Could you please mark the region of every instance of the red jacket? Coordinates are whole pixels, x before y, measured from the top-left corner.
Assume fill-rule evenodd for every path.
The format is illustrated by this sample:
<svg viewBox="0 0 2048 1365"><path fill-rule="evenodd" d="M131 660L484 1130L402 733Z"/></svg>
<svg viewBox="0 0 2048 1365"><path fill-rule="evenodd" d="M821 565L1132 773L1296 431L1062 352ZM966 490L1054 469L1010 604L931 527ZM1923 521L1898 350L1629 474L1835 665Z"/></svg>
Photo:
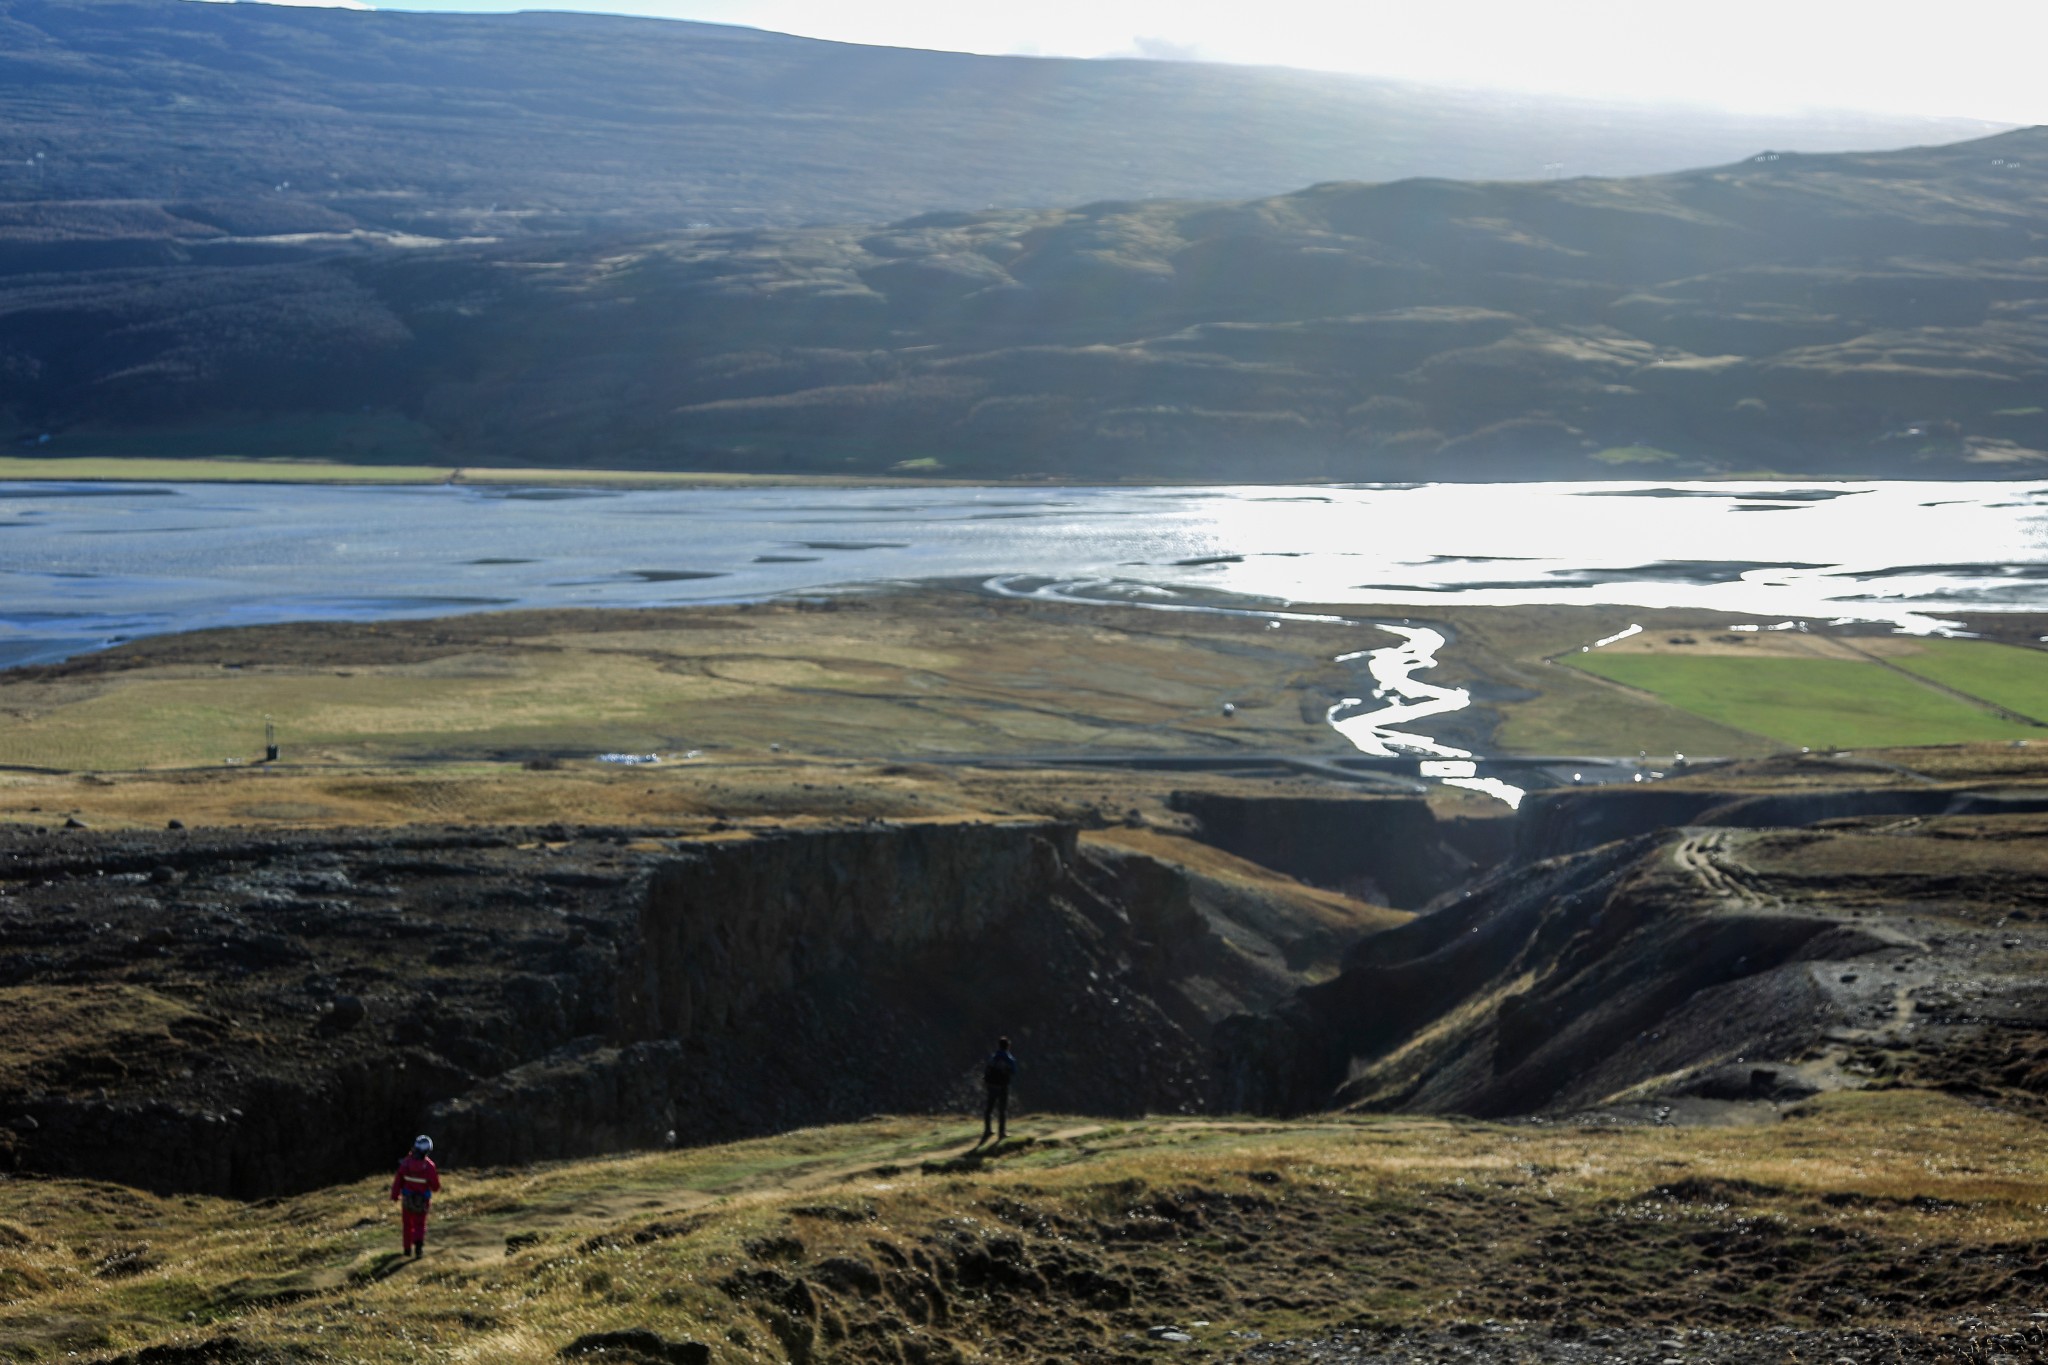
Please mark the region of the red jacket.
<svg viewBox="0 0 2048 1365"><path fill-rule="evenodd" d="M408 1154L400 1163L392 1184L390 1197L395 1200L400 1198L402 1192L429 1193L439 1192L440 1186L437 1167L432 1159L417 1152Z"/></svg>

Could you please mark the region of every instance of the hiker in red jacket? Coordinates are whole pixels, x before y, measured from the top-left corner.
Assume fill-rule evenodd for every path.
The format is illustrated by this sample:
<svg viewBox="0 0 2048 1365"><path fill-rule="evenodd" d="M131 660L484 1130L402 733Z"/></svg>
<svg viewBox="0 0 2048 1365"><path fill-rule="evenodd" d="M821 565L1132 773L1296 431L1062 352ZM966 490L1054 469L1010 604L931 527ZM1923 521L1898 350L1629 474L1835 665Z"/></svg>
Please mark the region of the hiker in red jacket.
<svg viewBox="0 0 2048 1365"><path fill-rule="evenodd" d="M393 1201L402 1201L402 1230L405 1254L416 1258L422 1255L427 1221L432 1195L440 1190L438 1170L430 1155L433 1145L429 1136L421 1135L416 1139L412 1149L402 1160L392 1183L390 1196Z"/></svg>

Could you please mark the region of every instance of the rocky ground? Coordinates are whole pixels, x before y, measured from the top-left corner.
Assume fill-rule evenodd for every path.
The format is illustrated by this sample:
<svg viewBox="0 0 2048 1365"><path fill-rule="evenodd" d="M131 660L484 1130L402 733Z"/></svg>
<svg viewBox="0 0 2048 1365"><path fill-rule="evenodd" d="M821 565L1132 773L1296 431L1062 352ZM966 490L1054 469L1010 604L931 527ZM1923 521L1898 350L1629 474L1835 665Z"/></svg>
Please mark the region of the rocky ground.
<svg viewBox="0 0 2048 1365"><path fill-rule="evenodd" d="M1830 1365L1939 1365L1959 1361L2012 1365L2039 1359L2048 1348L2048 1315L2029 1315L2029 1322L2004 1331L1970 1330L1966 1324L1948 1332L1921 1334L1879 1330L1836 1332L1777 1327L1761 1333L1708 1329L1616 1329L1593 1332L1564 1332L1495 1322L1437 1331L1350 1330L1319 1339L1255 1344L1238 1358L1247 1365L1439 1365L1468 1361L1494 1365L1573 1365L1594 1361L1606 1365L1665 1365L1674 1360L1710 1365L1779 1365L1788 1361L1826 1362Z"/></svg>
<svg viewBox="0 0 2048 1365"><path fill-rule="evenodd" d="M988 1360L1984 1362L2033 1360L2048 1320L2039 1124L2048 1107L2047 815L2012 750L1909 766L1896 753L1869 787L1822 784L1815 758L1726 767L1638 795L1685 802L1695 823L1477 872L1411 919L1276 874L1191 834L1308 856L1246 815L1244 794L1178 801L1173 823L815 822L801 828L465 827L282 832L18 828L0 835L0 1007L10 1012L0 1083L11 1158L25 1170L235 1195L304 1191L255 1204L170 1199L48 1176L0 1178L0 1329L28 1360L82 1349L133 1361L285 1361L403 1359ZM1031 1081L1013 1143L977 1150L970 1125L802 1132L732 1149L692 1144L890 1109L956 1112L972 1104L974 1040L1021 1016ZM388 1252L374 1184L313 1188L378 1167L390 1136L432 1128L465 1194L442 1212L434 1265L409 1271ZM1580 791L1531 809L1524 843L1616 819L1616 795ZM1388 840L1438 839L1432 868L1456 866L1458 825L1396 801ZM1269 1124L1136 1117L1181 1108L1328 1110L1355 1114ZM476 1164L665 1145L674 1155L494 1172ZM1363 1115L1386 1110L1495 1115L1497 1126ZM1940 814L1900 814L1898 792L1938 793Z"/></svg>
<svg viewBox="0 0 2048 1365"><path fill-rule="evenodd" d="M1729 1104L1782 1105L1823 1090L1903 1075L2033 1111L2048 1085L2048 901L2048 815L2029 811L1901 817L1876 793L1877 816L1836 815L1810 827L1698 826L1653 831L1567 855L1511 865L1423 917L1361 942L1336 980L1307 988L1275 1014L1232 1022L1225 1066L1243 1102L1252 1108L1319 1109L1336 1098L1368 1108L1506 1116L1642 1105L1662 1117ZM1852 809L1852 793L1834 792L1826 809Z"/></svg>
<svg viewBox="0 0 2048 1365"><path fill-rule="evenodd" d="M471 1160L527 1160L766 1131L889 1109L947 1108L971 1103L975 1061L997 1033L1012 1032L1031 1061L1024 1086L1035 1104L1112 1113L1203 1106L1208 1027L1229 1012L1270 1006L1334 964L1358 934L1404 917L1157 834L1138 849L1044 822L859 825L679 839L673 831L583 826L301 832L0 830L0 1149L16 1167L247 1196L307 1188L382 1165L390 1133L428 1125L461 1138Z"/></svg>

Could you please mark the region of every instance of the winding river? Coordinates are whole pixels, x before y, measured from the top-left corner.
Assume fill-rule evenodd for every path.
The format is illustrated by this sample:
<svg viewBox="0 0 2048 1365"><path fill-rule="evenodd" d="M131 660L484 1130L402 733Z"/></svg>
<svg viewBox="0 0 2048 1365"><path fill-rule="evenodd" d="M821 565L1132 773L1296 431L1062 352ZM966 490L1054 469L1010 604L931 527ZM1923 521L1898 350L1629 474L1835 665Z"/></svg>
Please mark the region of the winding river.
<svg viewBox="0 0 2048 1365"><path fill-rule="evenodd" d="M933 579L999 583L1009 592L1167 609L1242 610L1286 620L1300 603L1388 605L1563 603L1678 607L1792 619L1881 621L1913 633L1949 630L1954 612L2048 610L2048 483L1586 483L1304 487L1055 488L967 487L676 489L0 483L0 665L53 660L144 634L300 619L368 620L519 607L641 606L752 599ZM1375 694L1332 709L1331 722L1365 753L1410 753L1447 765L1473 758L1406 729L1467 703L1463 693L1419 680L1443 641L1425 628L1401 627L1402 643L1366 653Z"/></svg>
<svg viewBox="0 0 2048 1365"><path fill-rule="evenodd" d="M1399 644L1337 655L1334 662L1347 663L1363 660L1375 685L1369 698L1345 697L1326 711L1327 723L1363 754L1374 757L1419 756L1418 775L1484 793L1517 807L1526 791L1498 779L1478 775L1476 754L1401 728L1470 706L1469 691L1427 683L1416 675L1436 666L1436 653L1447 642L1441 632L1424 627L1374 622L1380 630L1402 637ZM1218 614L1271 620L1343 623L1351 618L1330 615L1153 599L1149 594L1123 598L1136 609ZM1086 595L1087 584L1023 583L1001 576L987 580L983 588L997 595L1090 604L1100 600Z"/></svg>

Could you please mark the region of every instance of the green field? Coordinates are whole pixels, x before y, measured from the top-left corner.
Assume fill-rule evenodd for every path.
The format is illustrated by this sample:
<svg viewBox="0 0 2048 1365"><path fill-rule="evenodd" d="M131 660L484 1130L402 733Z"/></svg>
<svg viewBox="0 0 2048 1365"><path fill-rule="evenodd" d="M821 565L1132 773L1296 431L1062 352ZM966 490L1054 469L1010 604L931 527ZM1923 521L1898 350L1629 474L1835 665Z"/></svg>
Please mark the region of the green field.
<svg viewBox="0 0 2048 1365"><path fill-rule="evenodd" d="M1671 705L1716 722L1794 746L1825 748L1902 746L2044 737L2042 729L2012 722L1876 664L1833 659L1702 657L1595 652L1560 659L1569 666L1651 693ZM1977 684L2003 677L2003 661L1986 665L1975 654L2004 647L1966 642L1944 642L1956 648L1945 668ZM1975 687L1943 678L1946 685L1977 693Z"/></svg>
<svg viewBox="0 0 2048 1365"><path fill-rule="evenodd" d="M1923 653L1888 660L1897 667L2034 719L2048 723L2048 652L1974 641L1930 640L1923 643Z"/></svg>

